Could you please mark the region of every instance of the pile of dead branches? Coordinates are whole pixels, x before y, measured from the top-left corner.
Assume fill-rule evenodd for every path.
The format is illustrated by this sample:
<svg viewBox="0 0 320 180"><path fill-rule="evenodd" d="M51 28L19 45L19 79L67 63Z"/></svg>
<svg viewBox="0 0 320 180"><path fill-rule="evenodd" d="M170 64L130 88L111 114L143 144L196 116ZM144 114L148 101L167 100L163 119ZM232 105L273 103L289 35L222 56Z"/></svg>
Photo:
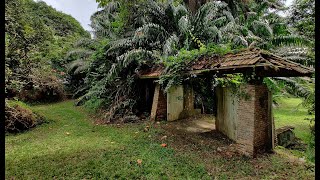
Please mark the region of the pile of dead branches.
<svg viewBox="0 0 320 180"><path fill-rule="evenodd" d="M5 132L14 133L15 133L27 130L43 122L43 118L40 116L32 112L31 110L20 107L22 106L16 105L12 106L12 108L6 101L5 106Z"/></svg>

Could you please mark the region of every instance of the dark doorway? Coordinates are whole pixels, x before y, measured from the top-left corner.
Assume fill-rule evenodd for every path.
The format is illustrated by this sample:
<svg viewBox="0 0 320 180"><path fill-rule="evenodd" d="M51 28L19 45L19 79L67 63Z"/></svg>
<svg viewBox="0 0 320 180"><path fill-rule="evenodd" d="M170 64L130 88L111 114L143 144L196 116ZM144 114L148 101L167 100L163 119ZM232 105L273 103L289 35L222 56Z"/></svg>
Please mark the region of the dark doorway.
<svg viewBox="0 0 320 180"><path fill-rule="evenodd" d="M140 98L138 102L138 106L139 112L144 113L148 113L150 114L152 106L154 93L155 89L155 84L153 79L141 79L138 86L139 91L139 96Z"/></svg>

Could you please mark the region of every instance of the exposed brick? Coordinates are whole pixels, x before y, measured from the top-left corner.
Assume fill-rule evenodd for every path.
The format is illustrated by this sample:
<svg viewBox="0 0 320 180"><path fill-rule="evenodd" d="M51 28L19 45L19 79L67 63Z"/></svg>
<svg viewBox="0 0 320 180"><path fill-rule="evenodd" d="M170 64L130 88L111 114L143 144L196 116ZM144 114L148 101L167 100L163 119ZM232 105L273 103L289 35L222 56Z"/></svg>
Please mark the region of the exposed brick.
<svg viewBox="0 0 320 180"><path fill-rule="evenodd" d="M270 106L269 102L270 98L268 97L270 94L266 86L264 85L246 85L243 89L250 97L249 101L243 98L239 98L239 103L237 111L237 142L239 145L239 151L254 157L258 152L264 152L270 150L272 138L270 135L272 124L272 118L270 117L271 113L269 111Z"/></svg>
<svg viewBox="0 0 320 180"><path fill-rule="evenodd" d="M167 118L167 100L166 95L163 91L161 88L159 92L158 103L156 115L156 119L159 120L166 120Z"/></svg>
<svg viewBox="0 0 320 180"><path fill-rule="evenodd" d="M239 148L238 150L243 153L249 155L254 155L254 148L253 144L254 140L254 113L255 109L254 105L255 99L255 90L254 86L249 85L240 90L245 91L250 97L250 99L246 100L243 98L239 98L239 103L237 111L238 120L237 121L237 141L235 141L239 144Z"/></svg>

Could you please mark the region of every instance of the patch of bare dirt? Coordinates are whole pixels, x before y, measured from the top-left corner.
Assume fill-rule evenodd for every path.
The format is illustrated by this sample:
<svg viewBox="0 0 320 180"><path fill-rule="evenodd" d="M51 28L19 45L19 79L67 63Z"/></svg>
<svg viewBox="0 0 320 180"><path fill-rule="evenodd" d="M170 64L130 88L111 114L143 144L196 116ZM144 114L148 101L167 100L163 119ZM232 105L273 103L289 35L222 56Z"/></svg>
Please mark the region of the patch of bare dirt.
<svg viewBox="0 0 320 180"><path fill-rule="evenodd" d="M219 155L228 158L233 156L237 154L234 142L227 137L225 135L214 129L208 130L208 128L199 128L196 123L189 119L187 120L181 120L181 123L177 122L170 122L163 124L162 123L160 127L165 131L157 137L159 141L170 144L170 146L179 151L183 152L187 150L191 151L195 151L202 152L203 157L208 157L208 152L210 155ZM198 122L200 124L204 122ZM192 131L189 130L192 129Z"/></svg>
<svg viewBox="0 0 320 180"><path fill-rule="evenodd" d="M161 129L160 133L157 134L156 141L165 144L169 147L174 149L177 154L185 155L190 157L195 161L203 163L207 170L208 174L212 175L213 179L217 177L219 179L222 177L227 177L233 179L285 179L289 177L295 177L305 179L314 179L314 172L308 170L304 165L291 162L290 159L283 156L277 153L269 154L261 154L254 158L247 157L237 152L237 146L234 141L231 140L223 134L216 130L215 129L202 131L207 128L205 128L197 132L191 131L187 128L190 125L194 125L194 120L189 119L182 122L183 121L169 122L157 122L152 125L152 127Z"/></svg>

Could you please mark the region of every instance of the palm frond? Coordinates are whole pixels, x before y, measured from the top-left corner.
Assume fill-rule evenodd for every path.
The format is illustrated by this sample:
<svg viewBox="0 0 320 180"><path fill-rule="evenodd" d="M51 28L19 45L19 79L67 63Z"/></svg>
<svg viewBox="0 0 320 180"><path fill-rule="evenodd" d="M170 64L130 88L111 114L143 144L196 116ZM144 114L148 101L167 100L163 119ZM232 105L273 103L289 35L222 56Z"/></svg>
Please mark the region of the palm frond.
<svg viewBox="0 0 320 180"><path fill-rule="evenodd" d="M295 95L299 97L307 98L312 92L308 87L307 89L305 85L300 83L296 80L292 78L282 77L274 77L274 79L279 80L285 83L286 85L286 90L290 93Z"/></svg>
<svg viewBox="0 0 320 180"><path fill-rule="evenodd" d="M169 55L172 55L177 46L179 42L179 38L175 35L177 34L174 34L170 36L166 41L163 47L163 53L165 57Z"/></svg>
<svg viewBox="0 0 320 180"><path fill-rule="evenodd" d="M140 46L142 46L144 42L149 41L159 41L163 42L169 35L165 28L157 24L152 23L148 23L137 29L133 38L133 41L139 45Z"/></svg>
<svg viewBox="0 0 320 180"><path fill-rule="evenodd" d="M182 17L187 15L188 13L188 11L186 7L182 5L178 5L175 9L174 14L175 20L177 24Z"/></svg>
<svg viewBox="0 0 320 180"><path fill-rule="evenodd" d="M179 30L182 34L186 34L188 33L190 24L188 23L190 23L187 16L183 16L179 19L178 24Z"/></svg>
<svg viewBox="0 0 320 180"><path fill-rule="evenodd" d="M246 39L242 36L236 35L235 37L234 35L233 41L235 45L241 45L247 47L248 47L248 43Z"/></svg>
<svg viewBox="0 0 320 180"><path fill-rule="evenodd" d="M110 55L111 55L119 53L122 49L127 49L125 48L133 47L132 38L130 37L128 38L118 39L118 40L110 42L110 48L105 52Z"/></svg>
<svg viewBox="0 0 320 180"><path fill-rule="evenodd" d="M255 19L252 23L253 29L255 32L255 34L257 34L267 37L271 37L273 36L273 32L271 27L270 27L268 23L256 20Z"/></svg>
<svg viewBox="0 0 320 180"><path fill-rule="evenodd" d="M75 75L76 75L85 71L89 69L90 61L89 61L85 59L80 59L73 61L67 65L68 69L68 73Z"/></svg>
<svg viewBox="0 0 320 180"><path fill-rule="evenodd" d="M88 58L95 52L91 50L80 48L79 49L75 49L68 52L66 56L66 60L67 59L72 56L80 57L84 58Z"/></svg>
<svg viewBox="0 0 320 180"><path fill-rule="evenodd" d="M82 38L78 40L74 43L74 47L79 48L88 48L92 49L93 45L94 47L97 42L97 40L93 39L86 38Z"/></svg>
<svg viewBox="0 0 320 180"><path fill-rule="evenodd" d="M273 37L271 40L272 45L276 46L291 45L301 46L304 45L309 45L310 43L310 42L307 38L297 35L289 35L285 36L281 36Z"/></svg>

